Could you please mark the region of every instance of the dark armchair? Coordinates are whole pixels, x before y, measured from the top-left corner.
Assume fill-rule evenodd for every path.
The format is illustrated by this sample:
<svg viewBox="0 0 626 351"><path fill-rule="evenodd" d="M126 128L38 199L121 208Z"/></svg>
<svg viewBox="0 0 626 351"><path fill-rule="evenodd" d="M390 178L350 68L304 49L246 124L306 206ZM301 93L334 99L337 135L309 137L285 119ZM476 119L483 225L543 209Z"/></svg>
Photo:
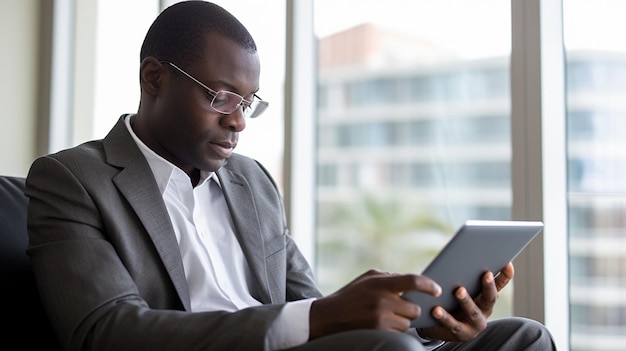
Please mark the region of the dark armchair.
<svg viewBox="0 0 626 351"><path fill-rule="evenodd" d="M0 314L2 321L2 340L5 345L12 345L15 349L32 350L61 350L60 345L44 312L36 286L29 258L25 252L28 242L26 219L28 198L23 194L25 178L0 176L0 255L1 303Z"/></svg>

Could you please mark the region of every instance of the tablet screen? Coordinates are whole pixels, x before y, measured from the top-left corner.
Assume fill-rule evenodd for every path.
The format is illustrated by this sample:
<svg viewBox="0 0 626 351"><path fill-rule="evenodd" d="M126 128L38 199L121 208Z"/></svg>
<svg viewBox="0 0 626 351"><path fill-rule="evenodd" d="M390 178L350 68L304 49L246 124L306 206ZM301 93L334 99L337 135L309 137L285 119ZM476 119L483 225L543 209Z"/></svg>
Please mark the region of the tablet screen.
<svg viewBox="0 0 626 351"><path fill-rule="evenodd" d="M496 274L517 256L543 228L543 223L536 221L491 221L471 220L464 223L450 240L422 273L436 281L442 288L442 293L438 298L420 292L410 291L403 294L404 298L421 306L422 313L420 317L412 321L411 327L421 328L438 325L437 321L431 316L432 309L436 306L443 306L448 312L453 312L459 307L454 295L455 289L460 286L464 286L473 298L481 292L481 277L485 272L490 271Z"/></svg>

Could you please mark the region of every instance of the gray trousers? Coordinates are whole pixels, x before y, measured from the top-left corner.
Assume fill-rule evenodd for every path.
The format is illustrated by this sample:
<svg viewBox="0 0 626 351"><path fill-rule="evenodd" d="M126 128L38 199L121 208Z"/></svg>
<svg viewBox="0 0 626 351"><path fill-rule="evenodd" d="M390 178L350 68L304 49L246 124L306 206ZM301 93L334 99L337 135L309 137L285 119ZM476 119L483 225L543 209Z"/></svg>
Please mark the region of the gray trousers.
<svg viewBox="0 0 626 351"><path fill-rule="evenodd" d="M487 328L473 340L466 342L447 342L435 350L439 351L519 351L523 350L550 351L556 351L556 347L549 331L541 324L525 318L511 317L490 321ZM406 334L372 330L356 330L334 334L320 338L288 350L293 351L332 351L336 350L347 351L425 351L424 346L411 336Z"/></svg>

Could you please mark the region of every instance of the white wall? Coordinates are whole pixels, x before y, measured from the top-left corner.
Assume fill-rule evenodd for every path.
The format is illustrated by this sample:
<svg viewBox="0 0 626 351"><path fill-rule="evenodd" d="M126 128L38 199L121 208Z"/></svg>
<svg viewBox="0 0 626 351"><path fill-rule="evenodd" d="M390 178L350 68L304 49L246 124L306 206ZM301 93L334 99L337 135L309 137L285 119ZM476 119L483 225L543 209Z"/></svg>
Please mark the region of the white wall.
<svg viewBox="0 0 626 351"><path fill-rule="evenodd" d="M0 149L0 174L4 175L25 176L35 153L35 134L37 106L37 74L39 6L39 0L1 0L2 9L0 13L0 46L2 50L0 57Z"/></svg>

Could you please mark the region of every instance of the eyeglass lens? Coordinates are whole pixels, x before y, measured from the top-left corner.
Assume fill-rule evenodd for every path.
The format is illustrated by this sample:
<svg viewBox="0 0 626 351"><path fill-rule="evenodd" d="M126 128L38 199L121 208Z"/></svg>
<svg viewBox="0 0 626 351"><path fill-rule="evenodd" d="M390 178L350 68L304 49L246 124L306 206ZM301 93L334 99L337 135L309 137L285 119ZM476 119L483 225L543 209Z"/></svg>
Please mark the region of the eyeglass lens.
<svg viewBox="0 0 626 351"><path fill-rule="evenodd" d="M229 114L235 111L243 101L241 96L227 91L219 91L214 97L211 104L212 108L221 113Z"/></svg>
<svg viewBox="0 0 626 351"><path fill-rule="evenodd" d="M261 101L255 99L249 105L244 101L242 97L237 94L227 91L222 90L217 92L214 97L211 106L218 112L226 114L232 113L242 104L244 104L243 111L246 116L251 118L259 116L267 107L267 102Z"/></svg>

